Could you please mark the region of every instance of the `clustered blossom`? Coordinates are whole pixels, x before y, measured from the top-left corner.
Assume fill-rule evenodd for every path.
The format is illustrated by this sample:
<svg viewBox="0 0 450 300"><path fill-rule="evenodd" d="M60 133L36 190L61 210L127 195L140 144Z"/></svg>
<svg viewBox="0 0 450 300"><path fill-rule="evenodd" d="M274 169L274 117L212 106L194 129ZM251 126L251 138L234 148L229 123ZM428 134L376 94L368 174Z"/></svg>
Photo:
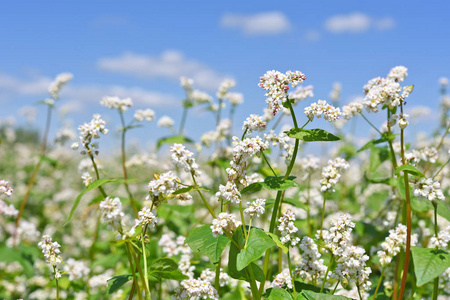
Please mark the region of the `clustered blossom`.
<svg viewBox="0 0 450 300"><path fill-rule="evenodd" d="M423 177L418 180L414 185L414 196L427 198L428 200L433 201L439 200L444 201L445 197L441 189L441 187L439 181L435 181L431 178L425 178Z"/></svg>
<svg viewBox="0 0 450 300"><path fill-rule="evenodd" d="M10 197L12 195L13 189L10 187L8 187L8 181L4 180L0 180L0 196L5 196Z"/></svg>
<svg viewBox="0 0 450 300"><path fill-rule="evenodd" d="M338 120L341 113L340 108L337 108L327 103L326 100L318 100L318 102L316 103L312 103L308 108L307 106L304 110L305 115L309 118L310 121L313 121L314 117L319 118L323 115L324 119L330 122L332 122Z"/></svg>
<svg viewBox="0 0 450 300"><path fill-rule="evenodd" d="M398 118L398 125L400 128L401 129L405 129L409 123L408 119L410 115L401 113L399 114L393 114L389 119L387 125L390 127L394 126L396 123Z"/></svg>
<svg viewBox="0 0 450 300"><path fill-rule="evenodd" d="M413 86L409 86L402 88L399 83L405 79L407 75L407 69L404 67L394 67L386 78L382 78L378 77L371 80L363 87L366 95L364 104L369 112L376 112L380 109L377 107L381 104L386 104L391 109L399 105L412 92Z"/></svg>
<svg viewBox="0 0 450 300"><path fill-rule="evenodd" d="M51 95L53 99L59 99L59 94L62 87L70 81L73 77L74 76L70 73L62 73L58 75L57 76L53 82L49 85L48 90L49 94Z"/></svg>
<svg viewBox="0 0 450 300"><path fill-rule="evenodd" d="M405 159L406 159L408 163L416 165L417 164L421 161L425 161L427 162L434 163L437 161L438 157L438 152L436 148L434 147L425 147L424 149L418 150L413 149L411 152L405 153Z"/></svg>
<svg viewBox="0 0 450 300"><path fill-rule="evenodd" d="M302 86L298 86L295 91L294 91L290 94L289 95L289 99L295 100L294 105L301 101L302 101L309 97L313 97L314 95L313 91L314 87L311 85L309 85L304 87Z"/></svg>
<svg viewBox="0 0 450 300"><path fill-rule="evenodd" d="M215 279L216 273L215 271L212 271L208 268L207 268L203 270L199 278L204 281L207 281L211 283L211 284L214 283ZM228 274L224 272L222 268L220 268L219 283L220 286L223 287L227 285L229 283L230 279L230 278Z"/></svg>
<svg viewBox="0 0 450 300"><path fill-rule="evenodd" d="M78 261L72 258L69 258L66 262L64 269L65 272L68 272L70 282L71 281L85 278L89 276L90 270L83 261Z"/></svg>
<svg viewBox="0 0 450 300"><path fill-rule="evenodd" d="M295 267L295 273L299 275L303 279L311 282L318 279L318 278L322 278L325 274L327 267L323 264L324 260L320 259L321 255L318 250L317 246L314 242L314 240L307 236L304 236L299 246L302 251L301 260L300 264Z"/></svg>
<svg viewBox="0 0 450 300"><path fill-rule="evenodd" d="M294 224L295 219L295 215L292 211L288 209L283 214L279 219L280 225L279 223L278 228L279 232L280 230L281 236L280 240L282 244L290 246L294 246L298 244L301 240L297 237L293 236L298 230L298 229Z"/></svg>
<svg viewBox="0 0 450 300"><path fill-rule="evenodd" d="M252 202L248 202L248 208L247 208L243 211L248 214L251 218L252 217L255 215L258 217L263 214L264 214L265 210L265 199L259 198Z"/></svg>
<svg viewBox="0 0 450 300"><path fill-rule="evenodd" d="M284 150L281 154L284 158L287 164L290 162L293 154L294 148L295 148L292 142L293 140L286 133L282 132L280 132L277 136L272 129L268 134L264 134L264 138L267 142L271 142L273 147L274 146L279 146L280 150Z"/></svg>
<svg viewBox="0 0 450 300"><path fill-rule="evenodd" d="M180 76L180 84L185 91L188 92L192 91L193 89L193 83L194 83L193 79L186 77L182 76L181 78Z"/></svg>
<svg viewBox="0 0 450 300"><path fill-rule="evenodd" d="M18 214L18 212L12 204L8 205L4 201L0 199L0 215L3 215L9 217L16 217ZM8 181L4 180L0 180L0 198L3 196L9 197L12 195L13 189L10 187L8 187Z"/></svg>
<svg viewBox="0 0 450 300"><path fill-rule="evenodd" d="M406 245L407 233L407 227L402 224L398 224L396 228L389 231L389 235L381 245L382 250L379 250L377 253L379 257L381 266L385 266L389 264L392 260L394 256L395 256L400 252L403 247L404 249ZM417 235L411 235L411 245L415 245L417 241Z"/></svg>
<svg viewBox="0 0 450 300"><path fill-rule="evenodd" d="M175 295L175 299L192 299L197 297L205 299L209 298L210 299L218 299L218 294L216 289L207 281L200 280L196 279L189 279L181 281L181 287Z"/></svg>
<svg viewBox="0 0 450 300"><path fill-rule="evenodd" d="M139 122L143 121L144 119L148 122L150 122L154 120L155 116L155 114L153 110L151 109L146 109L144 110L140 109L136 111L134 115L135 120Z"/></svg>
<svg viewBox="0 0 450 300"><path fill-rule="evenodd" d="M275 276L273 281L272 283L272 287L275 288L283 288L285 285L288 289L292 289L293 288L292 279L288 269L286 269L282 272L280 273Z"/></svg>
<svg viewBox="0 0 450 300"><path fill-rule="evenodd" d="M244 185L246 185L245 182L246 171L248 160L252 157L256 155L260 155L261 152L267 150L269 146L268 142L264 141L258 136L251 138L246 138L242 141L238 138L234 136L232 141L233 147L232 151L233 153L233 159L230 163L230 168L227 167L228 181L235 182L239 182Z"/></svg>
<svg viewBox="0 0 450 300"><path fill-rule="evenodd" d="M217 126L215 131L210 131L203 134L201 138L202 144L206 146L206 147L210 147L214 142L218 142L223 141L230 135L231 123L232 122L228 119L222 119Z"/></svg>
<svg viewBox="0 0 450 300"><path fill-rule="evenodd" d="M197 90L193 90L188 94L189 100L200 104L203 103L211 103L213 102L213 98L208 94L204 92Z"/></svg>
<svg viewBox="0 0 450 300"><path fill-rule="evenodd" d="M42 237L42 241L38 243L38 247L41 248L45 258L47 259L46 262L52 266L54 270L54 274L51 276L53 276L57 279L61 278L61 274L58 268L59 265L62 264L63 260L61 256L60 255L61 251L60 250L60 245L57 241L53 242L51 237L48 235L43 235Z"/></svg>
<svg viewBox="0 0 450 300"><path fill-rule="evenodd" d="M328 161L328 165L322 169L322 178L320 182L321 184L321 192L335 192L334 187L340 179L344 170L348 169L349 165L347 161L343 158L337 157L336 159Z"/></svg>
<svg viewBox="0 0 450 300"><path fill-rule="evenodd" d="M221 99L225 98L228 93L229 89L233 88L236 84L234 80L228 79L227 79L223 81L219 87L217 94L216 93L217 98Z"/></svg>
<svg viewBox="0 0 450 300"><path fill-rule="evenodd" d="M232 234L240 224L236 219L234 215L223 212L218 215L217 219L213 219L211 227L213 236L216 237L224 233L224 231L230 234Z"/></svg>
<svg viewBox="0 0 450 300"><path fill-rule="evenodd" d="M100 137L100 133L107 134L109 130L104 126L106 125L105 121L101 119L101 115L97 114L93 114L93 119L89 122L79 126L78 129L80 133L80 142L73 143L71 148L75 150L79 148L80 143L85 150L81 150L81 154L85 154L89 151L91 151L90 146L94 149L98 149L98 142L91 143L93 138L98 140ZM98 150L93 153L98 154Z"/></svg>
<svg viewBox="0 0 450 300"><path fill-rule="evenodd" d="M236 106L242 104L244 100L243 98L243 94L241 93L229 93L231 92L227 93L225 97L227 98L231 105Z"/></svg>
<svg viewBox="0 0 450 300"><path fill-rule="evenodd" d="M330 251L334 256L338 257L342 256L345 250L349 245L351 241L351 233L356 224L351 221L351 216L348 214L341 214L337 219L333 219L331 222L332 227L328 230L322 230L322 237L324 241L324 247ZM320 240L320 232L315 236Z"/></svg>
<svg viewBox="0 0 450 300"><path fill-rule="evenodd" d="M294 89L299 84L303 82L307 78L304 74L298 71L293 72L289 71L284 74L278 71L273 70L265 73L260 79L259 85L262 89L266 90L265 96L267 97L266 102L268 103L268 107L272 112L273 115L276 115L283 107L283 103L287 101L288 97L289 83Z"/></svg>
<svg viewBox="0 0 450 300"><path fill-rule="evenodd" d="M117 229L115 230L121 231L122 224L122 220L125 214L122 211L122 203L118 197L113 198L111 197L107 197L101 202L100 202L99 206L102 216L103 221L108 224L111 228Z"/></svg>
<svg viewBox="0 0 450 300"><path fill-rule="evenodd" d="M267 123L263 121L263 119L261 116L253 114L251 114L244 122L243 127L242 125L242 130L246 130L247 132L247 134L249 134L254 131L264 131L266 128Z"/></svg>
<svg viewBox="0 0 450 300"><path fill-rule="evenodd" d="M83 173L81 177L81 178L83 181L83 182L86 187L92 183L93 179L92 175L88 172L83 172Z"/></svg>
<svg viewBox="0 0 450 300"><path fill-rule="evenodd" d="M450 241L450 226L449 224L446 228L438 232L437 237L436 236L432 236L430 239L429 243L429 247L435 248L434 247L445 250L447 247Z"/></svg>
<svg viewBox="0 0 450 300"><path fill-rule="evenodd" d="M217 197L219 201L223 200L226 202L240 203L241 199L241 194L235 183L231 181L227 181L226 185L219 185L219 190L216 194L216 198Z"/></svg>
<svg viewBox="0 0 450 300"><path fill-rule="evenodd" d="M154 206L158 206L161 202L171 194L177 190L179 180L172 171L168 171L157 176L155 173L155 179L154 179L148 183L149 194L146 198L146 200L150 200L153 202Z"/></svg>
<svg viewBox="0 0 450 300"><path fill-rule="evenodd" d="M372 283L369 280L369 276L372 272L370 267L366 267L366 261L369 260L369 256L365 254L364 248L356 246L351 245L345 249L343 254L336 260L338 264L337 265L334 271L330 276L332 278L336 278L342 282L346 282L345 286L354 282L362 291L369 291Z"/></svg>
<svg viewBox="0 0 450 300"><path fill-rule="evenodd" d="M124 112L128 110L133 104L131 98L126 98L120 99L122 98L116 97L107 96L102 99L100 103L101 105L111 109L116 109L120 112Z"/></svg>
<svg viewBox="0 0 450 300"><path fill-rule="evenodd" d="M160 127L165 127L171 129L172 129L174 124L174 120L168 116L162 116L158 121L157 126Z"/></svg>
<svg viewBox="0 0 450 300"><path fill-rule="evenodd" d="M151 228L155 227L159 220L158 219L155 212L151 211L149 207L143 207L138 213L138 215L139 219L135 219L135 223L134 228L146 226L149 228Z"/></svg>
<svg viewBox="0 0 450 300"><path fill-rule="evenodd" d="M307 157L301 159L299 164L303 172L310 174L317 170L319 167L320 159L310 154L308 154Z"/></svg>
<svg viewBox="0 0 450 300"><path fill-rule="evenodd" d="M335 82L333 85L332 90L329 95L331 100L334 102L338 101L341 95L342 86L339 82Z"/></svg>
<svg viewBox="0 0 450 300"><path fill-rule="evenodd" d="M194 158L192 158L194 154L194 153L186 149L184 145L175 143L171 148L170 146L170 150L172 153L172 161L177 165L183 168L186 172L190 173L194 176L198 176L202 174L199 170L199 167Z"/></svg>
<svg viewBox="0 0 450 300"><path fill-rule="evenodd" d="M354 117L362 112L364 105L363 101L359 100L356 100L342 107L342 116L346 119L348 120Z"/></svg>

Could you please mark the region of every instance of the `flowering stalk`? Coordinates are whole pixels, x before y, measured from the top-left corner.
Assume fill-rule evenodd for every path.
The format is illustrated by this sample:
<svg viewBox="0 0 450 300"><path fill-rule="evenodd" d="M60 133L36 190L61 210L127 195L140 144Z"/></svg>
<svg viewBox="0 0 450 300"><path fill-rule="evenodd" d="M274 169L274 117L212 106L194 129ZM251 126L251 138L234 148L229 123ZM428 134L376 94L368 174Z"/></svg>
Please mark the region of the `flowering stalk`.
<svg viewBox="0 0 450 300"><path fill-rule="evenodd" d="M412 227L411 220L411 211L410 190L408 176L408 172L404 172L403 176L404 180L406 199L406 210L407 236L405 254L405 259L404 264L401 284L398 299L403 299L404 291L405 289L410 257L411 237L411 231ZM402 164L405 165L406 163L404 152L404 128L401 128L401 150ZM403 114L403 101L400 102L401 113Z"/></svg>
<svg viewBox="0 0 450 300"><path fill-rule="evenodd" d="M437 214L437 201L433 199L432 203L434 207L434 224L435 234L436 240L439 240L438 233ZM434 281L433 293L432 300L437 300L439 288L439 276L437 276ZM436 243L436 249L439 249L438 246L439 243Z"/></svg>
<svg viewBox="0 0 450 300"><path fill-rule="evenodd" d="M320 291L320 293L322 293L326 282L327 281L327 277L331 267L334 262L335 258L333 254L331 255L331 259L326 271L322 284Z"/></svg>
<svg viewBox="0 0 450 300"><path fill-rule="evenodd" d="M144 277L146 286L145 286L147 291L148 291L150 291L148 283L148 274L147 261L147 257L145 243L144 241L145 237L145 233L147 229L148 224L147 224L144 229L144 230L141 234L141 239L142 251L144 262ZM149 292L148 295L149 297L147 298L151 299L151 293Z"/></svg>
<svg viewBox="0 0 450 300"><path fill-rule="evenodd" d="M374 293L373 299L376 299L376 296L382 281L384 274L385 270L385 266L383 266L381 273L376 289Z"/></svg>

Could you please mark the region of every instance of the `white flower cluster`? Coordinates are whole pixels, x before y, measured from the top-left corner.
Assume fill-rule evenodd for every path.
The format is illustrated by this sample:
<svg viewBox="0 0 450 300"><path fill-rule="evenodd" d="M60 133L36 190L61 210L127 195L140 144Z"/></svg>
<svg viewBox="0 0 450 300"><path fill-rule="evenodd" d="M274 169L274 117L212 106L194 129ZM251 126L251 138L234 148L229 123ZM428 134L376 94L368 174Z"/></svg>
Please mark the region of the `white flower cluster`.
<svg viewBox="0 0 450 300"><path fill-rule="evenodd" d="M376 112L380 109L377 107L381 104L386 104L392 109L400 104L412 91L413 87L409 86L402 88L399 83L405 79L407 75L407 69L404 67L394 67L386 78L382 78L378 77L371 80L363 87L366 95L364 104L369 112Z"/></svg>
<svg viewBox="0 0 450 300"><path fill-rule="evenodd" d="M324 242L324 247L330 251L333 255L337 257L341 257L346 249L349 245L351 241L351 233L356 224L351 221L351 216L348 214L341 214L337 219L333 219L331 222L332 227L328 230L323 230L322 235ZM320 240L320 232L315 236Z"/></svg>
<svg viewBox="0 0 450 300"><path fill-rule="evenodd" d="M100 102L101 105L111 109L116 109L120 112L124 112L128 110L133 104L131 98L124 98L122 99L118 97L105 96Z"/></svg>
<svg viewBox="0 0 450 300"><path fill-rule="evenodd" d="M264 181L264 179L261 174L257 173L253 173L253 174L246 176L245 179L247 186L251 184L256 182L260 182Z"/></svg>
<svg viewBox="0 0 450 300"><path fill-rule="evenodd" d="M218 199L218 201L223 200L226 202L240 203L241 199L241 194L235 183L231 181L227 181L226 185L225 186L221 184L219 186L219 191L215 194Z"/></svg>
<svg viewBox="0 0 450 300"><path fill-rule="evenodd" d="M438 236L432 236L430 239L428 247L433 248L437 247L437 248L445 250L447 247L450 241L450 226L449 224L446 228L438 232Z"/></svg>
<svg viewBox="0 0 450 300"><path fill-rule="evenodd" d="M275 288L283 288L285 285L288 289L292 289L293 288L292 279L288 269L285 269L280 273L275 276L273 281L272 283L272 287Z"/></svg>
<svg viewBox="0 0 450 300"><path fill-rule="evenodd" d="M415 183L414 184L414 196L418 197L422 197L426 198L431 201L439 200L444 201L445 197L441 189L441 187L439 181L435 181L431 178L428 178L422 177Z"/></svg>
<svg viewBox="0 0 450 300"><path fill-rule="evenodd" d="M339 82L335 82L333 85L332 90L329 95L331 100L335 102L339 100L340 96L341 96L342 86Z"/></svg>
<svg viewBox="0 0 450 300"><path fill-rule="evenodd" d="M377 251L377 255L379 256L381 266L385 266L389 264L392 260L394 256L395 256L406 246L407 228L404 224L398 224L396 228L389 231L389 235L381 245L382 250ZM417 241L417 235L411 235L411 245L415 245Z"/></svg>
<svg viewBox="0 0 450 300"><path fill-rule="evenodd" d="M157 176L155 173L155 179L154 179L148 183L149 194L146 198L146 200L150 200L153 202L154 206L158 206L163 200L177 189L179 180L172 171L168 171Z"/></svg>
<svg viewBox="0 0 450 300"><path fill-rule="evenodd" d="M307 85L309 86L301 87L303 86L298 86L295 91L294 91L290 94L289 95L289 99L293 99L295 101L294 105L301 101L302 101L309 97L313 97L314 95L313 91L314 87L311 85Z"/></svg>
<svg viewBox="0 0 450 300"><path fill-rule="evenodd" d="M193 86L194 80L190 78L182 76L181 78L180 76L180 84L184 90L185 89L187 93L188 92L193 90Z"/></svg>
<svg viewBox="0 0 450 300"><path fill-rule="evenodd" d="M186 149L184 145L175 143L171 148L170 146L170 150L172 153L172 161L177 165L183 168L186 172L190 173L194 176L198 176L202 174L199 170L199 167L194 158L193 159L194 153Z"/></svg>
<svg viewBox="0 0 450 300"><path fill-rule="evenodd" d="M265 199L259 198L252 202L247 202L248 206L244 211L246 213L252 218L255 214L258 217L263 214L264 214L265 210Z"/></svg>
<svg viewBox="0 0 450 300"><path fill-rule="evenodd" d="M236 106L242 104L244 100L243 94L241 93L230 93L230 92L226 94L225 98L227 98L231 105Z"/></svg>
<svg viewBox="0 0 450 300"><path fill-rule="evenodd" d="M278 71L273 70L265 73L260 79L259 85L262 89L266 90L265 96L267 97L266 102L268 103L268 107L272 112L273 115L276 115L283 107L282 105L288 98L289 83L294 88L301 83L306 79L305 75L298 71L293 72L289 71L284 74Z"/></svg>
<svg viewBox="0 0 450 300"><path fill-rule="evenodd" d="M320 259L321 255L318 250L317 246L314 242L314 240L307 236L304 236L299 246L302 251L301 260L300 264L295 267L295 273L299 275L303 279L311 282L323 277L325 274L327 267L323 264L324 260Z"/></svg>
<svg viewBox="0 0 450 300"><path fill-rule="evenodd" d="M151 228L155 227L159 220L158 219L155 212L151 211L149 207L145 206L138 213L138 215L139 219L135 219L135 224L133 228L141 227L146 226L149 228Z"/></svg>
<svg viewBox="0 0 450 300"><path fill-rule="evenodd" d="M360 287L361 291L369 291L372 283L369 280L369 276L372 272L370 267L366 267L366 261L369 260L369 256L365 254L364 248L352 245L346 248L343 254L336 260L338 263L334 271L330 276L332 278L336 278L342 282L346 282L345 286L346 285L353 283Z"/></svg>
<svg viewBox="0 0 450 300"><path fill-rule="evenodd" d="M159 247L161 247L163 253L167 254L168 258L179 254L190 254L192 251L189 247L185 242L185 237L183 236L178 236L174 242L173 237L173 232L170 232L170 234L163 234L160 239L158 243Z"/></svg>
<svg viewBox="0 0 450 300"><path fill-rule="evenodd" d="M212 233L215 238L219 235L223 234L224 232L225 231L231 235L233 234L233 233L240 224L236 219L234 215L223 212L218 215L217 219L212 220L212 225L209 227L212 229Z"/></svg>
<svg viewBox="0 0 450 300"><path fill-rule="evenodd" d="M70 73L62 73L58 75L57 76L53 82L49 85L48 90L49 94L51 95L54 100L59 99L59 94L62 87L70 81L73 77L74 76Z"/></svg>
<svg viewBox="0 0 450 300"><path fill-rule="evenodd" d="M427 162L434 163L437 161L438 157L438 152L436 148L432 147L431 148L427 147L426 148L419 150L413 149L411 152L405 153L405 159L406 159L408 163L416 165L421 161L425 161Z"/></svg>
<svg viewBox="0 0 450 300"><path fill-rule="evenodd" d="M232 151L233 153L233 159L230 163L230 168L227 167L228 181L235 182L237 181L244 185L245 185L245 181L246 171L248 160L252 157L256 155L260 155L261 152L267 150L269 146L267 141L263 141L259 136L252 138L246 138L242 141L234 135L232 144L234 145Z"/></svg>
<svg viewBox="0 0 450 300"><path fill-rule="evenodd" d="M280 240L283 245L292 246L293 246L297 245L300 241L301 240L297 237L293 236L298 230L298 229L294 224L295 219L295 215L292 211L288 209L283 214L279 219L280 225L279 223L278 228L279 232L280 230L281 236Z"/></svg>
<svg viewBox="0 0 450 300"><path fill-rule="evenodd" d="M278 145L280 150L282 150L281 156L282 155L284 157L286 162L289 163L291 160L294 149L295 148L293 143L294 139L292 139L285 133L280 131L279 135L275 134L273 130L270 130L268 134L264 134L264 140L265 140L272 143L272 146L276 146Z"/></svg>
<svg viewBox="0 0 450 300"><path fill-rule="evenodd" d="M207 281L211 283L211 284L214 283L216 274L215 271L212 271L208 268L207 268L203 270L199 278L204 281ZM223 287L227 285L229 283L230 279L229 275L225 272L224 272L222 268L220 268L219 283L220 286Z"/></svg>
<svg viewBox="0 0 450 300"><path fill-rule="evenodd" d="M3 196L10 197L12 195L13 189L10 187L8 187L8 181L4 180L0 180L0 197Z"/></svg>
<svg viewBox="0 0 450 300"><path fill-rule="evenodd" d="M191 299L195 298L212 299L219 299L218 296L217 290L207 281L200 280L196 279L189 279L181 281L181 287L175 295L175 299Z"/></svg>
<svg viewBox="0 0 450 300"><path fill-rule="evenodd" d="M61 256L60 255L61 251L60 250L60 245L57 241L53 242L51 237L48 235L43 235L42 237L42 241L38 243L38 247L42 249L42 252L47 260L45 261L49 264L54 268L54 272L56 272L52 275L57 279L61 278L61 274L58 268L59 265L62 264L63 260Z"/></svg>
<svg viewBox="0 0 450 300"><path fill-rule="evenodd" d="M78 261L72 258L69 258L66 262L64 269L65 272L68 272L69 278L70 281L87 278L89 276L90 270L83 261Z"/></svg>
<svg viewBox="0 0 450 300"><path fill-rule="evenodd" d="M358 99L342 107L342 116L346 119L348 120L357 115L361 113L363 109L364 105L363 101Z"/></svg>
<svg viewBox="0 0 450 300"><path fill-rule="evenodd" d="M83 172L81 176L82 181L83 179L83 184L87 187L89 185L93 182L93 178L91 174L88 172Z"/></svg>
<svg viewBox="0 0 450 300"><path fill-rule="evenodd" d="M333 160L328 160L328 165L322 169L322 178L320 182L321 184L321 192L335 192L334 187L340 179L344 170L348 169L349 165L347 161L342 158L338 157Z"/></svg>
<svg viewBox="0 0 450 300"><path fill-rule="evenodd" d="M242 125L242 130L247 130L247 134L249 134L254 131L259 131L261 132L265 130L266 128L267 123L263 121L263 119L261 116L253 114L251 114L244 122L243 127Z"/></svg>
<svg viewBox="0 0 450 300"><path fill-rule="evenodd" d="M317 170L319 167L320 159L310 154L308 154L307 157L301 159L299 163L301 170L306 173L310 174Z"/></svg>
<svg viewBox="0 0 450 300"><path fill-rule="evenodd" d="M79 147L80 143L85 150L81 150L81 154L85 155L87 151L91 151L90 146L94 149L98 149L98 143L92 143L91 145L92 138L96 139L100 138L100 133L107 134L109 130L104 126L106 125L105 121L101 119L101 115L97 114L93 114L93 119L89 122L79 126L78 129L80 133L80 142L75 142L77 143L72 144L72 149L77 150ZM93 153L98 154L98 150Z"/></svg>
<svg viewBox="0 0 450 300"><path fill-rule="evenodd" d="M225 79L221 84L219 87L217 94L216 93L217 98L221 99L225 98L228 93L229 89L233 88L236 84L234 80L229 79Z"/></svg>
<svg viewBox="0 0 450 300"><path fill-rule="evenodd" d="M203 103L211 103L213 102L213 98L208 94L204 92L197 90L193 90L188 94L189 100L200 104Z"/></svg>
<svg viewBox="0 0 450 300"><path fill-rule="evenodd" d="M4 201L0 199L0 215L3 215L9 217L16 217L18 214L18 212L12 204L8 206ZM4 180L0 180L0 198L3 196L9 197L12 195L13 189L10 187L8 187L8 181Z"/></svg>
<svg viewBox="0 0 450 300"><path fill-rule="evenodd" d="M122 203L118 197L113 198L111 197L107 197L101 202L100 202L99 206L102 216L103 221L108 224L111 228L117 229L115 230L121 231L122 221L123 216L124 218L124 214L122 211Z"/></svg>
<svg viewBox="0 0 450 300"><path fill-rule="evenodd" d="M135 120L139 122L143 121L144 119L148 122L150 122L154 120L155 116L155 114L153 110L151 109L146 109L144 110L140 109L136 111L134 115Z"/></svg>
<svg viewBox="0 0 450 300"><path fill-rule="evenodd" d="M405 129L409 123L408 119L409 117L409 115L400 113L401 114L392 114L387 123L387 126L391 127L395 125L397 122L397 118L398 120L398 125L400 128L401 129Z"/></svg>
<svg viewBox="0 0 450 300"><path fill-rule="evenodd" d="M327 103L326 100L318 100L318 102L316 103L312 103L308 108L307 106L304 110L305 115L309 118L310 121L313 121L314 117L319 118L323 115L324 119L330 122L332 122L338 120L341 113L340 108L335 108L334 106Z"/></svg>
<svg viewBox="0 0 450 300"><path fill-rule="evenodd" d="M157 126L160 127L165 127L171 129L172 129L174 124L174 120L168 116L162 116L158 121Z"/></svg>

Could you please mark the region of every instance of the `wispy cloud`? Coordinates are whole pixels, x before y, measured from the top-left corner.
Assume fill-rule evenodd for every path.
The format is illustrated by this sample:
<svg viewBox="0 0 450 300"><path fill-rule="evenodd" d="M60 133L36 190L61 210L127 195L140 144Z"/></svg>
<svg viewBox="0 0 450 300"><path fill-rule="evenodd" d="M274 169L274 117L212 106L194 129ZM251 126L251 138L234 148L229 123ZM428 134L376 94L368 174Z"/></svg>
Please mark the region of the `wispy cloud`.
<svg viewBox="0 0 450 300"><path fill-rule="evenodd" d="M191 77L194 81L196 86L214 91L226 77L206 65L195 60L186 58L182 52L174 50L168 50L157 56L152 56L144 55L128 52L116 57L107 57L99 59L97 63L99 68L106 71L127 74L143 78L148 78L152 79L161 78L166 78L171 80L178 81L181 76Z"/></svg>
<svg viewBox="0 0 450 300"><path fill-rule="evenodd" d="M333 33L362 33L367 31L373 28L379 30L385 30L393 28L395 25L395 21L389 17L380 19L376 19L362 13L355 12L347 15L336 15L331 17L326 20L324 25L326 30Z"/></svg>
<svg viewBox="0 0 450 300"><path fill-rule="evenodd" d="M147 90L139 87L128 87L117 85L84 84L78 85L71 82L61 90L61 98L67 103L73 102L77 104L76 107L82 107L86 104L98 102L105 96L129 97L133 99L134 103L141 106L162 107L172 104L176 102L175 96L154 91ZM36 101L41 100L48 97L48 86L52 80L50 77L42 76L24 79L15 77L4 73L0 73L0 101L9 101L24 96L32 96L36 97Z"/></svg>
<svg viewBox="0 0 450 300"><path fill-rule="evenodd" d="M250 15L229 14L225 14L222 18L220 22L221 26L227 28L235 28L241 30L246 34L251 35L274 35L283 33L287 31L292 27L289 20L283 13L274 11L275 12L266 12Z"/></svg>

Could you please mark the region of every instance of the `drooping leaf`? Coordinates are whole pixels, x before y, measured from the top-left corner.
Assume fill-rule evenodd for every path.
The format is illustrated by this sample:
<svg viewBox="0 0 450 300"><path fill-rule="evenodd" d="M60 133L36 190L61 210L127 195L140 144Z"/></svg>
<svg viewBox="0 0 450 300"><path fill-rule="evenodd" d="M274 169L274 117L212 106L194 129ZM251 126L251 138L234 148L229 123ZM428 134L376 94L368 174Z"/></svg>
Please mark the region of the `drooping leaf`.
<svg viewBox="0 0 450 300"><path fill-rule="evenodd" d="M249 233L247 246L243 249L240 252L237 256L237 264L236 266L238 271L240 271L250 264L252 262L260 258L266 250L276 245L276 244L263 230L256 228L252 228Z"/></svg>
<svg viewBox="0 0 450 300"><path fill-rule="evenodd" d="M369 149L378 144L394 140L396 135L388 135L390 134L386 132L384 133L383 133L381 138L380 139L372 140L368 142L362 147L356 152L361 152L367 149Z"/></svg>
<svg viewBox="0 0 450 300"><path fill-rule="evenodd" d="M276 246L280 248L286 255L288 252L288 247L282 244L278 236L272 233L268 232L263 232L266 234L276 243Z"/></svg>
<svg viewBox="0 0 450 300"><path fill-rule="evenodd" d="M157 149L158 151L160 147L165 144L184 143L194 143L192 139L185 137L181 135L172 135L174 136L170 136L164 137L159 139L157 143Z"/></svg>
<svg viewBox="0 0 450 300"><path fill-rule="evenodd" d="M178 264L173 260L169 258L161 258L156 260L155 260L149 268L149 274L159 279L163 279L182 280L190 278L182 273L178 268Z"/></svg>
<svg viewBox="0 0 450 300"><path fill-rule="evenodd" d="M107 281L108 283L108 294L110 295L115 292L123 286L124 284L133 279L133 276L131 274L127 274L125 275L115 276Z"/></svg>
<svg viewBox="0 0 450 300"><path fill-rule="evenodd" d="M190 230L189 234L186 238L186 242L193 251L199 251L203 254L207 256L214 264L218 262L224 249L231 242L228 238L222 235L217 236L219 237L214 237L211 230L210 225L204 225Z"/></svg>
<svg viewBox="0 0 450 300"><path fill-rule="evenodd" d="M100 179L93 182L88 186L77 196L70 212L68 218L64 224L62 225L65 226L70 221L75 211L78 206L80 201L84 194L90 191L99 187L104 184L109 182L113 182L117 180L118 179Z"/></svg>
<svg viewBox="0 0 450 300"><path fill-rule="evenodd" d="M432 248L411 247L412 255L414 263L414 270L417 282L417 286L421 286L431 281L438 276L443 273L446 269L450 267L450 254L443 250L439 250Z"/></svg>
<svg viewBox="0 0 450 300"><path fill-rule="evenodd" d="M336 141L340 140L340 138L322 129L299 129L293 128L285 132L289 137L302 140L307 142L322 141Z"/></svg>
<svg viewBox="0 0 450 300"><path fill-rule="evenodd" d="M421 172L416 168L413 166L408 164L404 164L396 168L395 173L395 175L399 176L400 172L403 171L404 173L408 173L417 177L425 177L422 172Z"/></svg>

